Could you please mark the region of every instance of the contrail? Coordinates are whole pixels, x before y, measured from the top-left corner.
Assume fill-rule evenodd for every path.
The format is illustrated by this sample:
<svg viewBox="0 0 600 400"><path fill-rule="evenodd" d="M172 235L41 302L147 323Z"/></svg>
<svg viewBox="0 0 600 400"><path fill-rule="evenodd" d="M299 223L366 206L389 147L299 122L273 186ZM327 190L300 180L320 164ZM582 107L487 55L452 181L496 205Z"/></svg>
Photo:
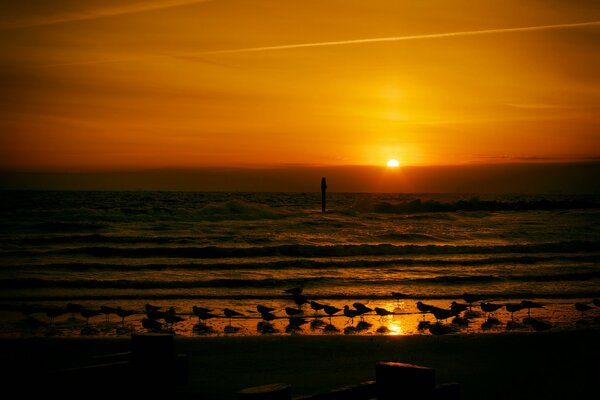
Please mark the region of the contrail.
<svg viewBox="0 0 600 400"><path fill-rule="evenodd" d="M377 43L421 40L470 36L536 31L600 26L600 21L585 22L534 26L510 28L505 28L469 31L448 32L444 33L386 37L320 42L294 44L219 50L207 51L183 54L165 55L156 55L144 57L138 57L80 62L63 63L40 66L43 68L50 67L112 63L137 61L145 59L173 57L195 57L224 54L231 54L288 50L305 48Z"/></svg>
<svg viewBox="0 0 600 400"><path fill-rule="evenodd" d="M449 32L445 33L416 35L388 37L334 41L284 45L234 49L202 52L201 53L189 54L187 56L240 53L249 52L261 52L303 48L314 47L321 47L345 45L375 43L405 41L430 39L445 38L461 36L469 36L505 33L535 31L544 30L573 28L591 26L600 26L600 21L586 22L535 26L512 28L506 28L470 31Z"/></svg>

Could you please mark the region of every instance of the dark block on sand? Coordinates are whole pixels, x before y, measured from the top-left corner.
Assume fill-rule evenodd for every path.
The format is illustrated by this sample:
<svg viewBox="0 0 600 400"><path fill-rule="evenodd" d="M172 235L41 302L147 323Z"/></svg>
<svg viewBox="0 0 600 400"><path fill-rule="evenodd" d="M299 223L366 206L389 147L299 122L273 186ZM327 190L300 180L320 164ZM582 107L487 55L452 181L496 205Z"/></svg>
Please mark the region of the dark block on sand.
<svg viewBox="0 0 600 400"><path fill-rule="evenodd" d="M433 399L435 391L435 369L410 364L395 362L376 362L377 400L420 399Z"/></svg>
<svg viewBox="0 0 600 400"><path fill-rule="evenodd" d="M246 388L238 392L238 398L241 400L291 400L292 396L291 384L284 384L278 383L276 384L272 384Z"/></svg>

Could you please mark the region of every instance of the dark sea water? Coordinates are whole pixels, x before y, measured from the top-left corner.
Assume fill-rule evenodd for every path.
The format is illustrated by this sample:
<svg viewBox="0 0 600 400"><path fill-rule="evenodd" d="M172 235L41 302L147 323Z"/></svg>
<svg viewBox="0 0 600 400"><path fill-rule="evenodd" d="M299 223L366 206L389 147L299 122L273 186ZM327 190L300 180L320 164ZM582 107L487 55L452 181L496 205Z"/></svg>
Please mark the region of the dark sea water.
<svg viewBox="0 0 600 400"><path fill-rule="evenodd" d="M383 307L414 319L411 323L396 320L400 333L415 333L415 302L421 300L444 307L466 292L477 293L496 303L518 302L524 299L543 300L542 316L566 327L581 318L572 303L600 297L600 199L586 196L488 196L458 195L328 194L328 212L321 214L320 193L198 193L176 192L2 192L0 203L0 305L7 315L1 334L23 334L21 308L35 308L34 319L61 325L53 333L72 334L82 328L68 314L50 322L41 310L64 307L70 301L94 310L103 305L139 310L140 315L131 317L129 329L137 329L144 304L151 303L174 308L183 315L191 313L192 304L215 308L214 314L221 316L223 307L235 308L250 319L238 319L239 334L256 334L257 316L255 304L274 306L276 315L285 316L284 307L296 307L284 290L298 286L309 299L341 307L359 301L371 307ZM191 334L196 319L191 316L174 328L178 333ZM214 318L215 334L229 323L226 318ZM338 316L336 327L341 331L352 324ZM392 290L406 295L398 301L391 297ZM380 323L370 316L374 328L365 331L372 334ZM313 316L313 310L304 305L305 315ZM100 334L109 334L113 331L99 329ZM307 333L320 333L307 327Z"/></svg>

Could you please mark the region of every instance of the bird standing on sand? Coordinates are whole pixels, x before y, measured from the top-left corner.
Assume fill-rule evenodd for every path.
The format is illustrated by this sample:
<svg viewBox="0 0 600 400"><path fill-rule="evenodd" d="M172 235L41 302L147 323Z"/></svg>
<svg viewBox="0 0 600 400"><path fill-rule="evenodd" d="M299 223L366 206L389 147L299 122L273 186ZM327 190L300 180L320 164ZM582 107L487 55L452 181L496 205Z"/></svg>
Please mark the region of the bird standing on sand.
<svg viewBox="0 0 600 400"><path fill-rule="evenodd" d="M542 308L544 307L540 304L532 301L527 300L523 300L521 303L522 306L528 310L528 318L531 318L531 314L530 313L532 308Z"/></svg>
<svg viewBox="0 0 600 400"><path fill-rule="evenodd" d="M100 312L104 314L105 314L107 324L109 321L110 323L110 314L116 314L116 308L102 305L100 308Z"/></svg>
<svg viewBox="0 0 600 400"><path fill-rule="evenodd" d="M229 319L229 326L231 326L231 321L232 317L241 316L243 316L244 315L234 310L227 308L226 307L223 311L224 315Z"/></svg>
<svg viewBox="0 0 600 400"><path fill-rule="evenodd" d="M294 296L298 296L302 294L303 290L303 288L301 287L295 287L293 288L292 288L284 290L284 293L293 295Z"/></svg>
<svg viewBox="0 0 600 400"><path fill-rule="evenodd" d="M102 314L99 311L87 309L85 309L85 308L80 311L81 316L86 319L86 325L89 325L89 318L100 315Z"/></svg>
<svg viewBox="0 0 600 400"><path fill-rule="evenodd" d="M157 331L161 329L163 324L156 320L148 318L143 318L142 321L142 326L146 329L150 330L151 331Z"/></svg>
<svg viewBox="0 0 600 400"><path fill-rule="evenodd" d="M511 321L514 321L514 313L523 309L524 308L522 304L520 303L509 303L505 305L506 310L511 313Z"/></svg>
<svg viewBox="0 0 600 400"><path fill-rule="evenodd" d="M482 302L480 306L483 312L484 311L487 315L488 320L493 312L495 312L504 306L500 304L498 304Z"/></svg>
<svg viewBox="0 0 600 400"><path fill-rule="evenodd" d="M456 316L460 314L460 313L469 309L469 305L467 304L462 304L458 303L455 301L453 301L450 306L450 309Z"/></svg>
<svg viewBox="0 0 600 400"><path fill-rule="evenodd" d="M389 315L391 315L394 313L392 312L380 307L375 307L374 309L377 315L380 316L380 320Z"/></svg>
<svg viewBox="0 0 600 400"><path fill-rule="evenodd" d="M293 294L292 299L298 307L299 308L301 308L303 304L305 304L309 302L308 298L305 296L300 294L298 295L294 295Z"/></svg>
<svg viewBox="0 0 600 400"><path fill-rule="evenodd" d="M420 301L419 300L416 304L418 310L422 313L423 317L424 320L425 318L425 313L430 312L433 306L428 304L423 303Z"/></svg>
<svg viewBox="0 0 600 400"><path fill-rule="evenodd" d="M591 310L593 307L592 307L586 303L580 302L576 302L575 305L576 310L581 312L581 319L584 319L584 313L587 311Z"/></svg>
<svg viewBox="0 0 600 400"><path fill-rule="evenodd" d="M353 306L357 311L357 315L361 317L362 320L363 316L363 315L374 310L361 303L357 302L355 302L354 304L353 302Z"/></svg>
<svg viewBox="0 0 600 400"><path fill-rule="evenodd" d="M54 318L58 317L64 314L65 313L65 309L59 308L49 308L45 310L45 313L48 318L50 318L51 322L55 319Z"/></svg>
<svg viewBox="0 0 600 400"><path fill-rule="evenodd" d="M161 309L163 307L153 305L148 303L146 304L145 305L145 311L148 312L153 311L157 311Z"/></svg>
<svg viewBox="0 0 600 400"><path fill-rule="evenodd" d="M484 298L480 295L468 293L463 293L462 297L465 302L469 304L469 310L473 309L472 308L472 303L483 300Z"/></svg>
<svg viewBox="0 0 600 400"><path fill-rule="evenodd" d="M277 318L278 317L270 312L262 312L261 315L262 320L269 322Z"/></svg>
<svg viewBox="0 0 600 400"><path fill-rule="evenodd" d="M315 315L318 311L322 310L325 306L324 304L319 303L315 301L310 301L310 307L315 311Z"/></svg>
<svg viewBox="0 0 600 400"><path fill-rule="evenodd" d="M352 324L353 324L353 319L359 314L357 310L351 310L348 305L344 305L343 312L344 315L349 318Z"/></svg>
<svg viewBox="0 0 600 400"><path fill-rule="evenodd" d="M285 310L286 314L291 317L294 317L302 313L302 310L293 308L291 307L286 307Z"/></svg>
<svg viewBox="0 0 600 400"><path fill-rule="evenodd" d="M454 312L452 310L440 308L433 306L435 307L431 307L430 311L434 316L435 317L438 324L440 320L444 320L449 318L455 316Z"/></svg>
<svg viewBox="0 0 600 400"><path fill-rule="evenodd" d="M193 305L192 310L194 315L198 316L202 314L207 314L213 311L213 309L206 308L204 307L200 307Z"/></svg>
<svg viewBox="0 0 600 400"><path fill-rule="evenodd" d="M117 307L115 310L115 314L121 318L122 318L122 325L124 328L124 322L126 317L130 316L135 314L135 312L131 310L122 309L121 307Z"/></svg>
<svg viewBox="0 0 600 400"><path fill-rule="evenodd" d="M331 317L335 314L342 310L341 309L334 306L326 305L324 307L324 312L329 316L330 322L330 326L331 324Z"/></svg>
<svg viewBox="0 0 600 400"><path fill-rule="evenodd" d="M275 310L274 308L265 306L263 305L257 305L256 308L258 312L262 314L264 313L268 313Z"/></svg>

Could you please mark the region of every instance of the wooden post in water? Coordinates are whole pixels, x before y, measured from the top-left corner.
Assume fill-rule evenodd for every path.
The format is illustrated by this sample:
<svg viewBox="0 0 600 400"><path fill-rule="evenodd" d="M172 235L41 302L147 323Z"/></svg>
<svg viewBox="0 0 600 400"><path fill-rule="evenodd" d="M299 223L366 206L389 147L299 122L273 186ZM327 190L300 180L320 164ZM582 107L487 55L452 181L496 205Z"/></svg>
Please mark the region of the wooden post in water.
<svg viewBox="0 0 600 400"><path fill-rule="evenodd" d="M322 211L323 213L326 212L326 189L327 191L326 177L322 177L321 183L322 201Z"/></svg>

